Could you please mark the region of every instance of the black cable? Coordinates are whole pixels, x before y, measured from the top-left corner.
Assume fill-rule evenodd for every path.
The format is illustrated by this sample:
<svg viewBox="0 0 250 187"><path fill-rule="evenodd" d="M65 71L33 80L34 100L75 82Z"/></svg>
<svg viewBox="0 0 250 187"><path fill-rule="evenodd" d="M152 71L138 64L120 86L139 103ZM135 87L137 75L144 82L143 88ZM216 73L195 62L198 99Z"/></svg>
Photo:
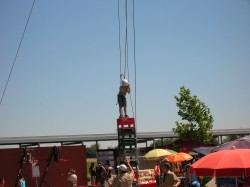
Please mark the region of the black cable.
<svg viewBox="0 0 250 187"><path fill-rule="evenodd" d="M8 78L6 83L5 86L4 90L1 97L0 104L1 106L3 99L3 98L5 94L10 78L12 74L13 69L16 62L17 57L22 43L27 27L29 22L29 20L31 16L32 11L36 0L33 0L33 2L28 18L23 32L18 48L13 62Z"/></svg>
<svg viewBox="0 0 250 187"><path fill-rule="evenodd" d="M128 34L127 27L128 27L127 24L127 0L125 0L125 15L126 21L125 36L125 62L124 67L125 65L124 70L124 77L126 75L126 71L128 62L127 57L128 57L127 53L128 53L127 51L128 47L128 39L127 32Z"/></svg>
<svg viewBox="0 0 250 187"><path fill-rule="evenodd" d="M137 119L136 116L136 90L137 92L136 87L137 87L136 84L136 80L137 82L136 77L137 77L136 70L136 40L135 36L136 38L135 31L135 14L134 16L135 12L135 5L134 0L133 1L133 27L134 41L134 63L135 77L135 112L134 116L135 114L135 119Z"/></svg>
<svg viewBox="0 0 250 187"><path fill-rule="evenodd" d="M120 20L120 0L118 0L118 17L119 29L119 46L120 60L120 76L122 74L121 65L121 36L120 35L121 35Z"/></svg>
<svg viewBox="0 0 250 187"><path fill-rule="evenodd" d="M124 75L127 69L128 80L129 82L129 65L128 61L129 63L128 56L129 56L128 53L129 52L128 49L129 49L128 46L128 13L127 0L125 1L126 5L125 3L125 9L126 25L126 32L125 47L125 64ZM133 106L132 97L130 93L130 101L133 115L134 117L134 110Z"/></svg>
<svg viewBox="0 0 250 187"><path fill-rule="evenodd" d="M132 114L134 114L135 124L135 128L137 133L137 123L136 108L136 94L137 94L136 90L137 92L136 87L137 87L136 82L137 79L135 78L137 77L136 70L136 47L135 43L136 45L135 32L135 1L133 0L133 31L134 47L134 63L135 79L135 88L134 86L135 92L135 113ZM138 171L140 169L139 166L138 155L136 151L136 159L138 162L137 167ZM135 133L135 137L137 143L137 136ZM136 146L137 148L137 145Z"/></svg>
<svg viewBox="0 0 250 187"><path fill-rule="evenodd" d="M136 87L137 82L137 78L136 63L136 36L135 32L136 34L135 29L135 20L134 9L135 11L134 4L134 0L133 1L133 23L134 37L134 62L135 76L135 117L136 115L136 97L137 93L136 90L137 92L136 88L137 86Z"/></svg>

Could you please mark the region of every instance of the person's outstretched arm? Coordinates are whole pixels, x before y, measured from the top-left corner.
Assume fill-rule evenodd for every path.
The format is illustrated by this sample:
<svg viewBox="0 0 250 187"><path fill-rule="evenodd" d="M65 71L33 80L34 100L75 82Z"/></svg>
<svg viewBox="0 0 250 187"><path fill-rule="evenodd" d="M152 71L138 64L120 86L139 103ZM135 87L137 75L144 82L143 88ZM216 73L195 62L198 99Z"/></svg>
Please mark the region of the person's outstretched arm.
<svg viewBox="0 0 250 187"><path fill-rule="evenodd" d="M129 168L131 173L134 173L134 171L131 165L130 164L130 159L127 159L127 157L124 161L127 165Z"/></svg>

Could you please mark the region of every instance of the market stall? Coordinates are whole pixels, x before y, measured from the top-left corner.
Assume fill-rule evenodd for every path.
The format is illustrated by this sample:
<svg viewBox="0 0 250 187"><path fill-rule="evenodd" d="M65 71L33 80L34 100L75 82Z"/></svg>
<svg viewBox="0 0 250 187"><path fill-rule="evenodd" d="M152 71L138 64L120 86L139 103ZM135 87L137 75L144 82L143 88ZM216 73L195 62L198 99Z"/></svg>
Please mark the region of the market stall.
<svg viewBox="0 0 250 187"><path fill-rule="evenodd" d="M138 175L139 175L138 178L138 183L140 186L147 187L155 187L156 185L156 183L154 175L154 170L152 169L147 169L143 170L139 170Z"/></svg>

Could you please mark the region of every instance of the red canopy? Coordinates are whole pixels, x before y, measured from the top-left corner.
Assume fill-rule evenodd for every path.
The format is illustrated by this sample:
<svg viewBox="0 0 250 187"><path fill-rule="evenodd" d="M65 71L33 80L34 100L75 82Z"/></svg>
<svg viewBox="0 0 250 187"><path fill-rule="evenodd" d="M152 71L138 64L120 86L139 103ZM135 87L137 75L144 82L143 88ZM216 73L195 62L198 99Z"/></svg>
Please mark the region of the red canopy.
<svg viewBox="0 0 250 187"><path fill-rule="evenodd" d="M250 176L250 149L236 149L232 150L224 150L208 154L199 160L194 163L190 166L190 171L191 173L195 173L196 176Z"/></svg>

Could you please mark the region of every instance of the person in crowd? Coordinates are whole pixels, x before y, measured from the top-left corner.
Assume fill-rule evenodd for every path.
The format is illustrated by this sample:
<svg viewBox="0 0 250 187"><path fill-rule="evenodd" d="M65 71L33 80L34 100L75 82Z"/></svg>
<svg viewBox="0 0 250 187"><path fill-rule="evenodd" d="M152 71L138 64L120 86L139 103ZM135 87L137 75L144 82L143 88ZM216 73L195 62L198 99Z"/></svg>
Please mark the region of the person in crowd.
<svg viewBox="0 0 250 187"><path fill-rule="evenodd" d="M189 170L190 165L197 161L196 158L194 158L189 162L191 163L187 164L188 171L188 175L190 183L191 186L194 187L200 187L201 185L200 179L193 174L190 173Z"/></svg>
<svg viewBox="0 0 250 187"><path fill-rule="evenodd" d="M76 172L72 167L68 172L68 176L67 180L69 181L70 187L77 187L77 177Z"/></svg>
<svg viewBox="0 0 250 187"><path fill-rule="evenodd" d="M91 184L91 185L95 185L95 182L96 174L94 162L93 164L92 162L89 168L90 177L92 178L90 178Z"/></svg>
<svg viewBox="0 0 250 187"><path fill-rule="evenodd" d="M189 175L190 177L190 182L192 187L200 187L201 186L200 183L199 179L193 174L190 173Z"/></svg>
<svg viewBox="0 0 250 187"><path fill-rule="evenodd" d="M169 163L169 160L166 158L165 157L162 161L161 159L160 166L162 166L166 163Z"/></svg>
<svg viewBox="0 0 250 187"><path fill-rule="evenodd" d="M156 187L159 187L160 185L160 179L161 173L160 169L161 171L160 166L160 161L156 161L156 165L154 167L154 172L156 183Z"/></svg>
<svg viewBox="0 0 250 187"><path fill-rule="evenodd" d="M106 178L111 178L112 170L113 172L113 167L111 165L109 160L106 160L105 168L106 170Z"/></svg>
<svg viewBox="0 0 250 187"><path fill-rule="evenodd" d="M117 165L118 170L118 174L112 183L109 179L106 180L109 185L109 186L116 187L132 187L132 185L135 175L134 171L131 165L130 166L130 161L129 159L125 159L124 162L126 164L122 164L118 166Z"/></svg>
<svg viewBox="0 0 250 187"><path fill-rule="evenodd" d="M26 182L22 174L20 174L22 173L18 174L18 186L21 187L26 187Z"/></svg>
<svg viewBox="0 0 250 187"><path fill-rule="evenodd" d="M190 182L190 174L189 170L191 163L190 161L189 161L185 163L184 170L184 174L185 178L184 183L185 186L190 186L191 185Z"/></svg>
<svg viewBox="0 0 250 187"><path fill-rule="evenodd" d="M163 182L164 174L162 170L162 166L166 163L169 163L170 164L168 159L166 158L165 158L161 160L160 163L160 186L162 186Z"/></svg>
<svg viewBox="0 0 250 187"><path fill-rule="evenodd" d="M4 178L0 177L0 187L4 187L5 186L5 182Z"/></svg>
<svg viewBox="0 0 250 187"><path fill-rule="evenodd" d="M180 177L183 176L182 173L182 166L180 162L177 162L173 164L173 171L174 171L176 175Z"/></svg>
<svg viewBox="0 0 250 187"><path fill-rule="evenodd" d="M122 76L121 74L121 85L119 89L118 98L119 111L120 115L119 118L125 117L126 118L128 117L127 112L127 106L126 95L127 93L130 94L130 85L126 79L122 79L123 74ZM124 115L123 117L123 112L124 110ZM123 107L123 111L122 110Z"/></svg>
<svg viewBox="0 0 250 187"><path fill-rule="evenodd" d="M112 176L113 168L111 165L109 160L106 160L105 166L104 166L106 170L106 174L104 175L107 175L103 177L105 177L105 182L104 186L107 187L109 187L109 185L107 181L108 180L110 180Z"/></svg>
<svg viewBox="0 0 250 187"><path fill-rule="evenodd" d="M163 177L164 175L163 180L163 187L175 187L179 186L181 182L180 181L177 176L176 176L174 172L170 171L170 164L168 163L166 163L162 165L162 172L164 173Z"/></svg>
<svg viewBox="0 0 250 187"><path fill-rule="evenodd" d="M106 173L106 169L105 168L101 163L100 161L96 167L95 172L96 170L96 178L95 183L97 186L99 181L102 187L103 186L104 186L105 177Z"/></svg>

